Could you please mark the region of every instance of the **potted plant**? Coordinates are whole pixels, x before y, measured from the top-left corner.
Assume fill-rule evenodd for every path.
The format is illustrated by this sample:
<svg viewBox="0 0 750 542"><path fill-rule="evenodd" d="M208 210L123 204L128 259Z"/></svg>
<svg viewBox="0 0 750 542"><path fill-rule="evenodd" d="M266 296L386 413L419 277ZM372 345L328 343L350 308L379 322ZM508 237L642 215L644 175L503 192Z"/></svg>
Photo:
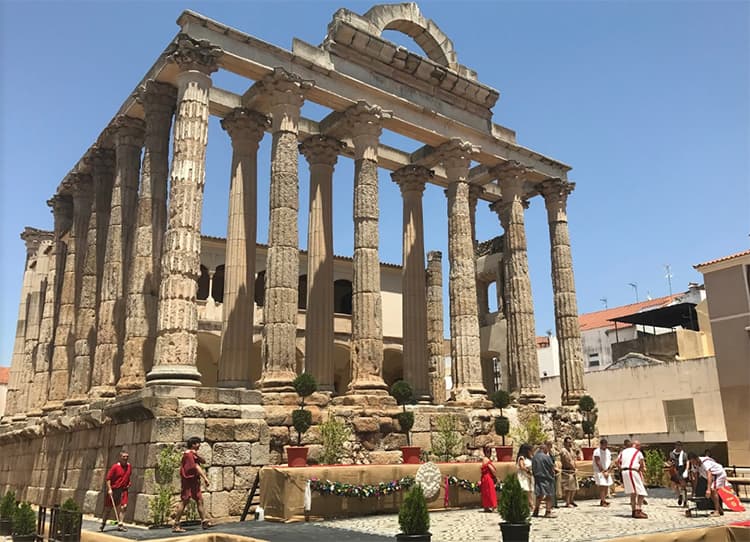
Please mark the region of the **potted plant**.
<svg viewBox="0 0 750 542"><path fill-rule="evenodd" d="M300 398L300 408L292 411L292 423L297 433L297 446L287 446L288 465L291 467L302 467L307 465L308 447L302 445L301 441L304 434L312 425L312 414L309 410L305 410L305 398L313 394L317 389L317 384L313 376L308 373L302 373L293 380L293 386L295 390Z"/></svg>
<svg viewBox="0 0 750 542"><path fill-rule="evenodd" d="M583 416L582 425L582 430L584 434L588 439L588 447L582 447L583 460L592 460L595 447L591 447L591 438L595 435L596 431L595 425L597 417L596 410L596 404L593 398L588 395L584 395L579 400L578 407Z"/></svg>
<svg viewBox="0 0 750 542"><path fill-rule="evenodd" d="M502 410L510 404L511 400L510 394L504 390L497 390L491 397L494 407L500 409L500 416L494 418L494 423L495 431L502 439L502 446L495 446L497 458L497 461L513 461L513 446L506 446L505 437L510 432L510 423L508 418L504 416Z"/></svg>
<svg viewBox="0 0 750 542"><path fill-rule="evenodd" d="M15 492L10 489L0 500L0 536L8 536L12 534L12 526L14 514L17 507Z"/></svg>
<svg viewBox="0 0 750 542"><path fill-rule="evenodd" d="M407 440L407 446L401 447L402 452L403 462L409 464L418 464L420 461L420 447L411 445L410 431L414 424L414 413L406 410L406 404L412 402L413 396L412 386L404 380L398 380L391 385L390 394L403 409L396 417L402 430L406 434Z"/></svg>
<svg viewBox="0 0 750 542"><path fill-rule="evenodd" d="M505 479L502 485L502 489L498 501L498 510L503 520L500 524L500 528L503 542L528 542L530 531L530 521L529 523L530 511L528 497L521 487L516 474L511 472Z"/></svg>
<svg viewBox="0 0 750 542"><path fill-rule="evenodd" d="M80 534L82 518L82 514L79 505L72 499L67 499L57 511L57 519L55 527L55 539L63 541L75 541L80 540Z"/></svg>
<svg viewBox="0 0 750 542"><path fill-rule="evenodd" d="M431 534L429 531L430 522L426 499L422 488L420 484L416 483L408 492L400 509L398 518L400 527L402 532L396 535L396 541L423 542L431 542Z"/></svg>
<svg viewBox="0 0 750 542"><path fill-rule="evenodd" d="M30 503L26 502L18 506L14 513L13 522L13 532L12 537L14 542L33 542L36 537L36 526L37 520L36 515L31 507Z"/></svg>

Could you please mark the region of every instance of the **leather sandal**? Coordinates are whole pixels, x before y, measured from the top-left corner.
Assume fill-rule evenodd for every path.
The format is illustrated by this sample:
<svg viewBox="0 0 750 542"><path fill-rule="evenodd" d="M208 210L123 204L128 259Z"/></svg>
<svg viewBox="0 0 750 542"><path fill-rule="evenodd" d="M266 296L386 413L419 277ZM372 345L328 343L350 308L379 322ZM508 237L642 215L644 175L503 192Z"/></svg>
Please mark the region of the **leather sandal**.
<svg viewBox="0 0 750 542"><path fill-rule="evenodd" d="M179 525L175 525L174 527L173 525L172 532L175 533L183 533L187 532L186 530Z"/></svg>
<svg viewBox="0 0 750 542"><path fill-rule="evenodd" d="M201 525L204 530L207 529L214 527L214 525L208 520L203 520L201 523Z"/></svg>

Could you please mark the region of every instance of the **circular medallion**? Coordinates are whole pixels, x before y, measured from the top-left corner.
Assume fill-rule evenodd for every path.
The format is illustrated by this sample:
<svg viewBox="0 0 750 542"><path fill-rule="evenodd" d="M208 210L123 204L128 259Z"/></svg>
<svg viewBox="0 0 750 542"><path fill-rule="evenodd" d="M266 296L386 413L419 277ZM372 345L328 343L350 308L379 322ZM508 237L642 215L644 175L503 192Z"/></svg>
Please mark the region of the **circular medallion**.
<svg viewBox="0 0 750 542"><path fill-rule="evenodd" d="M428 462L421 465L416 473L415 480L422 488L426 499L431 499L437 496L440 490L442 478L441 473L437 465L432 462Z"/></svg>

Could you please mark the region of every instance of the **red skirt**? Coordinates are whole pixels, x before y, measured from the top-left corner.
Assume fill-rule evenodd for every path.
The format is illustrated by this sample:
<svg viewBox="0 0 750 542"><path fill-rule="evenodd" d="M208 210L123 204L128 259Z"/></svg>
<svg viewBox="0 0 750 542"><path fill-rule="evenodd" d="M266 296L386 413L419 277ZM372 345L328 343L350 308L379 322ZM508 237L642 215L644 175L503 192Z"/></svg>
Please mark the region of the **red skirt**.
<svg viewBox="0 0 750 542"><path fill-rule="evenodd" d="M113 488L111 497L105 492L104 508L113 508L113 500L116 505L121 506L126 506L128 502L128 492L127 488Z"/></svg>

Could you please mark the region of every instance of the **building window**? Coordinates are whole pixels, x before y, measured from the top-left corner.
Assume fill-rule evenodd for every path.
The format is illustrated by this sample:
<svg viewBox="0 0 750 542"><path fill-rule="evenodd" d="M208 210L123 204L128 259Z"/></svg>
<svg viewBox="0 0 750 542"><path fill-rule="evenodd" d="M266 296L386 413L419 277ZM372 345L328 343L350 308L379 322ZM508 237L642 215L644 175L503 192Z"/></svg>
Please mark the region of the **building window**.
<svg viewBox="0 0 750 542"><path fill-rule="evenodd" d="M667 428L668 433L680 433L693 432L697 431L694 409L693 399L681 399L675 400L663 401Z"/></svg>
<svg viewBox="0 0 750 542"><path fill-rule="evenodd" d="M599 353L597 352L595 353L590 353L588 356L588 366L591 367L599 367L600 365Z"/></svg>
<svg viewBox="0 0 750 542"><path fill-rule="evenodd" d="M501 389L502 383L502 371L501 362L498 357L493 357L491 361L492 361L493 377L494 390L496 391Z"/></svg>

